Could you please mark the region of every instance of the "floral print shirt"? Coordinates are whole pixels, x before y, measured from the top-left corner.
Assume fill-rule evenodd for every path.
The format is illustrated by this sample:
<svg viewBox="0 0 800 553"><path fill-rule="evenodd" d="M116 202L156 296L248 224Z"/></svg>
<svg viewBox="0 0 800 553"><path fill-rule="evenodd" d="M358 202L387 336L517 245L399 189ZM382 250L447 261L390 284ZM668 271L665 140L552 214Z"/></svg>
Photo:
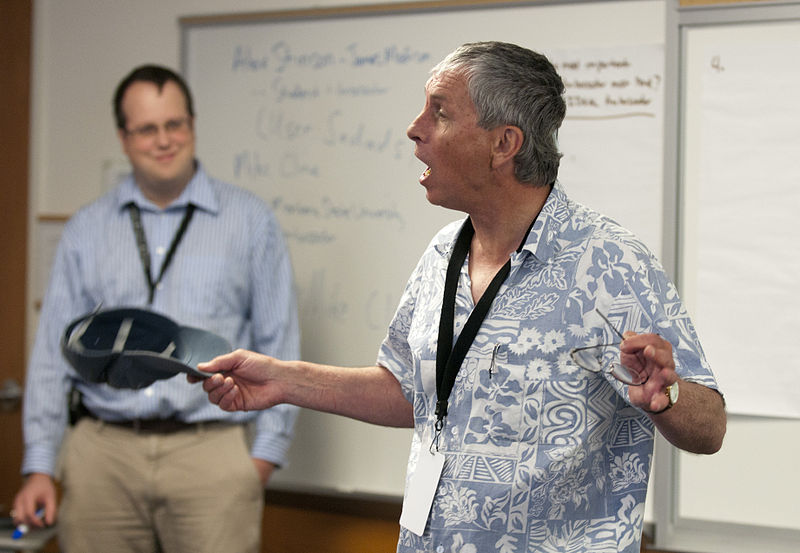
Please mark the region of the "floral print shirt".
<svg viewBox="0 0 800 553"><path fill-rule="evenodd" d="M657 333L672 343L677 372L681 378L718 389L687 313L662 266L639 240L612 220L568 199L560 185L556 184L520 251L511 256L512 267L462 365L449 399L448 414L437 444L446 459L423 537L401 527L397 552L474 553L639 552L655 427L644 413L627 402L627 386L605 373L592 373L571 361L571 348L620 341L595 310L602 311L621 332ZM395 375L414 408L415 428L407 478L413 474L420 448L430 448L436 399L436 349L445 275L450 253L463 221L457 221L441 230L426 249L408 283L377 360ZM473 308L466 260L462 268L456 299L454 341ZM617 346L601 348L601 363L606 366L620 358Z"/></svg>

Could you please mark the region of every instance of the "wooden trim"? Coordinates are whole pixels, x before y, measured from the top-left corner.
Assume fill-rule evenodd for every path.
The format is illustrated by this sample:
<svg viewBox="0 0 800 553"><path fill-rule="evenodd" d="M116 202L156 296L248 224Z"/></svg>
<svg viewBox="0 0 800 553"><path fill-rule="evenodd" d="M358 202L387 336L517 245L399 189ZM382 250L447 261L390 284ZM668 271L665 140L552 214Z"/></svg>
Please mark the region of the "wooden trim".
<svg viewBox="0 0 800 553"><path fill-rule="evenodd" d="M46 222L63 223L67 221L71 216L67 214L60 214L50 213L48 214L39 214L36 218L38 222Z"/></svg>
<svg viewBox="0 0 800 553"><path fill-rule="evenodd" d="M3 260L0 276L3 288L0 300L0 349L3 355L0 380L13 379L20 383L24 381L26 352L25 321L27 312L26 293L28 258L29 186L28 180L29 148L29 124L32 26L32 0L0 0L0 72L2 79L0 90L0 201L4 207L3 236L0 245L0 255ZM3 413L0 425L0 441L3 445L3 453L0 462L0 506L8 507L22 482L19 470L22 454L21 409Z"/></svg>
<svg viewBox="0 0 800 553"><path fill-rule="evenodd" d="M387 497L364 497L310 492L268 489L265 494L265 508L262 532L262 553L342 553L373 553L394 551L398 535L401 498ZM669 553L653 548L652 530L645 529L642 540L641 553Z"/></svg>
<svg viewBox="0 0 800 553"><path fill-rule="evenodd" d="M312 18L340 17L368 15L393 14L433 10L488 7L492 6L499 7L540 3L555 3L554 0L430 0L415 2L411 1L391 3L383 3L329 7L277 10L257 12L230 13L207 15L187 16L179 18L179 24L183 26L206 25L233 23L245 23L251 21L278 20L288 20ZM559 0L563 3L588 0Z"/></svg>
<svg viewBox="0 0 800 553"><path fill-rule="evenodd" d="M387 553L395 551L398 539L401 498L372 496L357 496L324 492L266 489L262 527L262 540L261 553Z"/></svg>
<svg viewBox="0 0 800 553"><path fill-rule="evenodd" d="M719 5L742 4L754 4L777 3L784 3L776 0L680 0L679 3L681 7L691 7L702 6Z"/></svg>
<svg viewBox="0 0 800 553"><path fill-rule="evenodd" d="M327 512L357 517L397 521L399 520L402 507L402 498L374 497L355 496L267 489L265 493L265 504L297 509Z"/></svg>

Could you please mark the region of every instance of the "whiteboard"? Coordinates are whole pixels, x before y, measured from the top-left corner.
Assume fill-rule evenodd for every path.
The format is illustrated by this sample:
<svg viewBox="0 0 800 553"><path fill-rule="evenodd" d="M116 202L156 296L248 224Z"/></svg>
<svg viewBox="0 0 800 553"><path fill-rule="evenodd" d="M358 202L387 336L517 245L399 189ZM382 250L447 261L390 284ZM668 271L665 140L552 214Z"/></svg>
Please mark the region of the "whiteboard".
<svg viewBox="0 0 800 553"><path fill-rule="evenodd" d="M413 145L404 132L423 105L425 81L432 66L461 43L482 40L513 41L551 56L567 82L569 107L559 140L564 156L560 180L572 197L620 220L658 252L662 242L662 95L664 6L662 1L567 3L529 2L442 8L442 3L431 3L427 9L385 5L343 10L305 10L236 17L182 18L182 66L196 100L198 156L210 173L257 193L272 206L286 234L294 266L301 321L303 359L342 366L372 365L407 278L434 232L462 214L430 206L417 179L424 167L413 155ZM300 416L288 466L274 477L274 486L390 496L402 495L411 431L383 429L334 416L305 411Z"/></svg>
<svg viewBox="0 0 800 553"><path fill-rule="evenodd" d="M797 59L800 30L800 2L793 6L749 7L735 6L690 10L668 9L667 59L676 56L676 75L666 74L679 90L666 102L680 107L666 126L678 128L675 164L680 191L680 287L711 365L724 391L730 414L722 451L708 458L671 450L668 455L658 454L655 488L658 505L656 546L667 550L742 553L753 551L800 552L800 484L795 467L800 448L792 437L800 433L797 406L798 359L787 354L782 342L794 343L799 329L796 302L798 235L795 221L800 202L796 156L800 143L796 122L800 114L795 100L800 90ZM785 272L794 273L791 284L782 282ZM756 198L748 195L758 191L766 192Z"/></svg>
<svg viewBox="0 0 800 553"><path fill-rule="evenodd" d="M683 257L686 296L705 349L725 396L729 413L771 418L734 417L723 452L698 466L690 455L683 455L681 513L690 518L710 517L725 522L800 529L800 479L793 476L787 478L741 477L741 462L749 457L755 462L763 462L762 451L770 451L769 474L793 474L792 463L800 452L795 440L782 439L800 429L800 420L780 420L775 417L800 419L799 357L790 351L800 332L800 302L796 291L800 272L800 231L796 223L800 205L800 167L796 161L800 146L800 108L796 100L800 95L800 21L751 23L690 29L685 38L689 54L685 68L692 79L686 106L687 119ZM744 493L759 500L748 508L734 497ZM723 478L732 485L723 492L718 491ZM711 501L708 493L713 486L715 499Z"/></svg>
<svg viewBox="0 0 800 553"><path fill-rule="evenodd" d="M800 104L796 101L800 94L800 21L752 23L691 29L686 36L688 56L686 67L692 79L687 111L684 217L684 285L695 312L694 321L702 335L704 347L725 393L729 413L800 419L797 378L800 368L800 358L794 354L794 344L800 331L800 296L795 292L800 272L800 232L795 221L800 208L800 169L796 157L800 147ZM769 376L753 386L752 369L759 366L772 367Z"/></svg>

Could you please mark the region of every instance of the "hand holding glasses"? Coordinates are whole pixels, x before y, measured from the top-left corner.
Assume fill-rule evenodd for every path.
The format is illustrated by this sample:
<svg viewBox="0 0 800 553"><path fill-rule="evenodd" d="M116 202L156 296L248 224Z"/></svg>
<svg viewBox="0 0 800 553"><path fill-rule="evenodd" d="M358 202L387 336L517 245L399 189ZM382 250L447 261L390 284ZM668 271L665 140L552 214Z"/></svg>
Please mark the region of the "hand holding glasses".
<svg viewBox="0 0 800 553"><path fill-rule="evenodd" d="M630 386L640 386L648 380L649 376L646 372L634 370L625 366L619 362L613 362L604 367L602 362L605 352L605 348L619 346L624 338L622 334L609 320L603 313L596 309L595 310L620 339L620 342L616 342L583 347L572 349L570 353L572 360L581 368L595 373L606 372L610 373L614 378Z"/></svg>

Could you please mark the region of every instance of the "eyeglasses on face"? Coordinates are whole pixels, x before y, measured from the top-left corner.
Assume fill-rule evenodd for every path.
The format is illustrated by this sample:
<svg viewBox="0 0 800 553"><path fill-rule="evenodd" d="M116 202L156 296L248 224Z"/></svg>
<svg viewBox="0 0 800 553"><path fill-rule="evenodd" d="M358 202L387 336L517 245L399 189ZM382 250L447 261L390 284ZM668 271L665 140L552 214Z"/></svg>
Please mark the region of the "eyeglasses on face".
<svg viewBox="0 0 800 553"><path fill-rule="evenodd" d="M608 348L619 346L624 338L622 334L609 320L603 313L595 309L605 322L621 340L617 342L575 348L570 351L571 358L578 366L585 370L596 373L605 372L609 373L616 379L628 385L639 386L646 382L649 375L645 372L640 372L629 368L618 362L610 362L604 366L603 359Z"/></svg>
<svg viewBox="0 0 800 553"><path fill-rule="evenodd" d="M185 117L167 120L163 125L150 124L144 125L131 129L125 129L126 134L142 140L152 140L159 134L159 130L163 128L167 135L172 136L184 135L189 131L191 124L191 117Z"/></svg>

